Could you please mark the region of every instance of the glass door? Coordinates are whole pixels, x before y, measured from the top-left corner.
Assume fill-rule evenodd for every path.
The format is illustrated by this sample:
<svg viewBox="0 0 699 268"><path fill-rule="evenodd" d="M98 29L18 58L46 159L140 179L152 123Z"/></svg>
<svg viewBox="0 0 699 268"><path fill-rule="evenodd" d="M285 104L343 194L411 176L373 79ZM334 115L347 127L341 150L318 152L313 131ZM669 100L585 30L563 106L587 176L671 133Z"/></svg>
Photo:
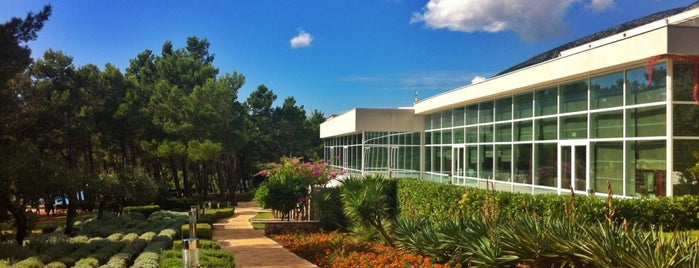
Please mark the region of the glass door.
<svg viewBox="0 0 699 268"><path fill-rule="evenodd" d="M465 180L465 174L466 176L465 167L465 147L453 147L452 152L452 180L452 184L463 184Z"/></svg>
<svg viewBox="0 0 699 268"><path fill-rule="evenodd" d="M588 189L587 174L588 167L587 154L587 142L577 142L569 141L571 142L559 143L559 157L558 166L560 182L559 183L559 188L563 191L568 190L572 187L576 191L580 191L584 192Z"/></svg>

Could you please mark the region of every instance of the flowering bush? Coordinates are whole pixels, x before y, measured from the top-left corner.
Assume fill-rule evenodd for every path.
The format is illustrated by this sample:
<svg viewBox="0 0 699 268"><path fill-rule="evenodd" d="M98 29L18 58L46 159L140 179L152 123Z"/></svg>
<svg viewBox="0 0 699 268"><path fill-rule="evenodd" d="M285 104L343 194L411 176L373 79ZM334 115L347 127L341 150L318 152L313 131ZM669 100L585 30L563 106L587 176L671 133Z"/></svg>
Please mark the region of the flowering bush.
<svg viewBox="0 0 699 268"><path fill-rule="evenodd" d="M300 158L295 158L283 157L280 163L268 163L264 165L262 170L258 174L268 178L267 182L260 186L256 193L256 199L262 207L272 209L282 213L282 218L288 218L289 212L296 207L301 207L305 208L310 198L310 187L314 185L321 185L327 183L341 173L332 168L333 167L322 160L315 162L302 162Z"/></svg>

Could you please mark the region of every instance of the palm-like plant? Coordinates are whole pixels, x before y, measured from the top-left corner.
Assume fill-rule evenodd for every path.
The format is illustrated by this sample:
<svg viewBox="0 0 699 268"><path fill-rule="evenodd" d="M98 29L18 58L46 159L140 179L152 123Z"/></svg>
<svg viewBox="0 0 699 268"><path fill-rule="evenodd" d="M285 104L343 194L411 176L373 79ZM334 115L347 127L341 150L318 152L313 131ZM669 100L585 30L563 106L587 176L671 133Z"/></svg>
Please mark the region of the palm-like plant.
<svg viewBox="0 0 699 268"><path fill-rule="evenodd" d="M405 250L432 257L438 262L446 262L451 258L447 250L444 249L442 241L440 241L436 226L426 219L418 219L398 218L394 227L394 231L396 238L396 246L400 249Z"/></svg>
<svg viewBox="0 0 699 268"><path fill-rule="evenodd" d="M323 188L317 190L314 194L312 201L313 214L314 218L318 220L322 227L326 230L342 230L346 229L347 220L343 213L341 196L339 188Z"/></svg>
<svg viewBox="0 0 699 268"><path fill-rule="evenodd" d="M500 235L503 252L514 256L518 256L520 261L531 265L534 267L544 267L544 263L550 263L557 256L555 253L546 251L548 242L546 238L545 220L529 214L525 214L514 218L509 221L504 223L500 229Z"/></svg>
<svg viewBox="0 0 699 268"><path fill-rule="evenodd" d="M379 175L366 176L362 179L352 178L343 181L342 194L345 214L353 225L353 229L363 226L374 228L389 245L394 246L394 238L389 234L396 215L395 192L395 184L391 181Z"/></svg>

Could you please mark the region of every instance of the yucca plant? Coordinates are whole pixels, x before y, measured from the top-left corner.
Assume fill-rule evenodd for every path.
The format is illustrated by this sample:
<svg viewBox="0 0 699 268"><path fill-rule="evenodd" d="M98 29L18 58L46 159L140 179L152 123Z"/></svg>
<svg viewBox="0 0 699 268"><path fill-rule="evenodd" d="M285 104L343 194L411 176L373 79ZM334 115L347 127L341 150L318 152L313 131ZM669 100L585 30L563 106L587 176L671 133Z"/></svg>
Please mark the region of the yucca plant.
<svg viewBox="0 0 699 268"><path fill-rule="evenodd" d="M314 218L318 220L323 228L328 231L337 230L345 230L347 226L347 220L343 213L341 196L339 188L322 188L313 194L312 205Z"/></svg>
<svg viewBox="0 0 699 268"><path fill-rule="evenodd" d="M396 216L395 189L395 183L391 180L387 179L380 175L370 175L360 179L350 179L343 181L342 196L345 215L353 223L353 229L361 226L374 228L389 245L394 247L394 240L390 232Z"/></svg>
<svg viewBox="0 0 699 268"><path fill-rule="evenodd" d="M582 235L579 239L573 240L577 242L575 246L576 250L576 255L586 262L594 265L597 267L624 267L622 261L626 256L628 252L634 252L633 244L628 240L627 232L632 232L623 227L602 222L596 224L588 225L583 230Z"/></svg>
<svg viewBox="0 0 699 268"><path fill-rule="evenodd" d="M647 232L635 229L626 232L626 237L631 248L626 252L624 257L619 260L620 265L627 267L646 268L663 268L676 267L681 261L682 257L677 247L676 239L663 237L659 232L655 231Z"/></svg>
<svg viewBox="0 0 699 268"><path fill-rule="evenodd" d="M431 256L438 262L445 262L451 259L449 252L449 250L444 248L442 241L440 241L436 226L426 219L418 219L398 218L394 227L394 231L396 238L396 244L397 248L427 256Z"/></svg>
<svg viewBox="0 0 699 268"><path fill-rule="evenodd" d="M564 218L550 217L542 221L543 226L543 239L545 240L543 252L545 252L544 257L548 258L551 263L563 267L567 266L574 267L581 267L581 259L575 255L576 251L576 244L579 239L581 239L583 228L577 223Z"/></svg>
<svg viewBox="0 0 699 268"><path fill-rule="evenodd" d="M514 218L509 221L504 223L500 229L500 235L503 252L513 256L517 256L522 263L535 267L545 267L545 264L552 262L558 255L553 252L546 251L549 243L545 234L547 231L543 222L545 220L533 215L525 214Z"/></svg>

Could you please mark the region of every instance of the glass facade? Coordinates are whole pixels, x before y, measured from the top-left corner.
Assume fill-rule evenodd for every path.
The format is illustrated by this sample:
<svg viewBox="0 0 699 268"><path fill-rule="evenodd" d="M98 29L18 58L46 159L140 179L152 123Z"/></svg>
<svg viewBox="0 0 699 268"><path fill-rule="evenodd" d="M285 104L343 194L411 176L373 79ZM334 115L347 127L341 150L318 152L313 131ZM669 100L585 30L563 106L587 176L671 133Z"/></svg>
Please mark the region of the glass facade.
<svg viewBox="0 0 699 268"><path fill-rule="evenodd" d="M362 133L324 139L324 157L331 165L345 170L348 175L360 175L366 173L382 173L390 177L408 177L419 178L421 156L420 152L421 136L419 132L366 132Z"/></svg>
<svg viewBox="0 0 699 268"><path fill-rule="evenodd" d="M635 197L668 195L665 178L667 173L667 148L672 139L667 130L667 113L671 104L675 116L681 115L688 119L681 129L675 126L677 134L683 134L682 143L699 150L699 128L690 122L699 115L699 109L691 97L694 78L693 65L676 63L675 73L679 73L673 84L680 90L671 91L667 86L668 63L662 62L655 65L649 80L647 67L643 66L615 71L559 84L552 85L513 95L471 104L427 115L426 122L430 122L425 131L425 137L443 136L425 143L425 157L433 162L425 167L425 173L434 176L446 177L454 184L483 186L489 184L498 189L536 193L576 191L584 194L588 193L606 195L609 186L615 195ZM674 166L685 169L697 161L690 159ZM668 100L668 91L678 95L673 103ZM442 133L454 133L457 137L450 139Z"/></svg>
<svg viewBox="0 0 699 268"><path fill-rule="evenodd" d="M336 159L338 165L349 171L364 172L386 172L395 177L417 177L428 180L475 187L491 186L499 190L534 193L569 193L571 189L580 194L606 195L609 189L614 195L632 197L699 194L699 106L693 97L696 78L695 63L669 60L656 63L652 68L641 66L614 70L596 75L518 92L512 95L471 103L424 115L424 133L410 133L370 132L326 139L325 159Z"/></svg>

